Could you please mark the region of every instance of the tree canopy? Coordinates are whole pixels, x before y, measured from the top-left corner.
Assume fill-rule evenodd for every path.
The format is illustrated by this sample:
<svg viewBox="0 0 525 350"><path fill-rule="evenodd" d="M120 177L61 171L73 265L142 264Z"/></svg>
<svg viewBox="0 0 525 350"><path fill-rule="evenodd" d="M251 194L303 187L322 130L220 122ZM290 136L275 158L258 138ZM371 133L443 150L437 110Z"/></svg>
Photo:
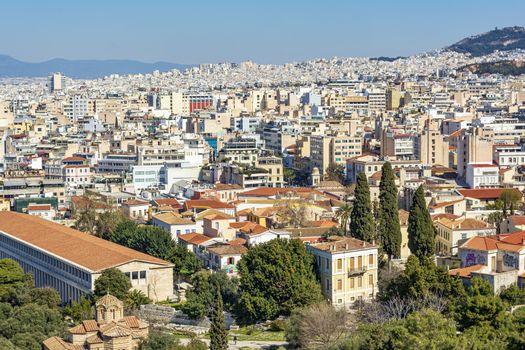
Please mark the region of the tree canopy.
<svg viewBox="0 0 525 350"><path fill-rule="evenodd" d="M367 179L365 174L362 172L358 174L356 187L354 193L355 198L353 204L353 206L350 217L350 232L352 236L358 239L370 242L375 239L376 228L370 198L370 192Z"/></svg>
<svg viewBox="0 0 525 350"><path fill-rule="evenodd" d="M436 230L434 226L425 202L423 187L419 186L415 193L410 210L408 222L408 243L411 253L422 259L434 255Z"/></svg>
<svg viewBox="0 0 525 350"><path fill-rule="evenodd" d="M95 280L94 287L95 287L94 292L95 297L99 298L107 294L111 294L120 300L124 301L131 287L131 283L129 278L123 273L119 270L115 268L110 268L103 271L101 275Z"/></svg>
<svg viewBox="0 0 525 350"><path fill-rule="evenodd" d="M382 168L379 199L379 236L382 250L391 259L400 255L401 243L401 234L398 207L398 197L397 188L395 184L395 177L390 162L385 162Z"/></svg>
<svg viewBox="0 0 525 350"><path fill-rule="evenodd" d="M306 249L303 243L299 240L275 239L251 248L242 258L239 263L240 281L240 295L234 310L236 320L241 324L250 324L263 320L274 319L281 315L289 315L293 309L314 303L321 299L320 287L316 277L314 257Z"/></svg>

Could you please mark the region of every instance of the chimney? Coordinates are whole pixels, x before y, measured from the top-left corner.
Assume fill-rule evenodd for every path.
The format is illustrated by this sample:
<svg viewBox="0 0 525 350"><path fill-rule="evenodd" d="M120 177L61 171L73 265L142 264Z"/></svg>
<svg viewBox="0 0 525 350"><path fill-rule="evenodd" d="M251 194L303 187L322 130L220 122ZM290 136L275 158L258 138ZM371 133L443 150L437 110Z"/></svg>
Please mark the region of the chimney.
<svg viewBox="0 0 525 350"><path fill-rule="evenodd" d="M348 248L348 243L345 243L345 250L349 249Z"/></svg>
<svg viewBox="0 0 525 350"><path fill-rule="evenodd" d="M362 241L362 246L365 247L366 246L366 242L364 241Z"/></svg>

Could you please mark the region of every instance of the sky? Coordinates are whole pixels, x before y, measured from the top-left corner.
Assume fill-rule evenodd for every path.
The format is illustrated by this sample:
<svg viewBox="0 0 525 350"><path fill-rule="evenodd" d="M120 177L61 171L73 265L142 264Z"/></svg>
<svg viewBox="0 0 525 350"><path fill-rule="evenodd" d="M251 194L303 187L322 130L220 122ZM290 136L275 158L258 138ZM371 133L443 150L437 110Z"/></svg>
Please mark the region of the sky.
<svg viewBox="0 0 525 350"><path fill-rule="evenodd" d="M370 56L405 56L443 47L468 36L507 26L525 26L525 0L267 0L2 0L0 26L0 52L24 61L37 62L53 58L82 59L133 59L149 62L163 61L187 64L252 61L260 63L284 63L324 57Z"/></svg>

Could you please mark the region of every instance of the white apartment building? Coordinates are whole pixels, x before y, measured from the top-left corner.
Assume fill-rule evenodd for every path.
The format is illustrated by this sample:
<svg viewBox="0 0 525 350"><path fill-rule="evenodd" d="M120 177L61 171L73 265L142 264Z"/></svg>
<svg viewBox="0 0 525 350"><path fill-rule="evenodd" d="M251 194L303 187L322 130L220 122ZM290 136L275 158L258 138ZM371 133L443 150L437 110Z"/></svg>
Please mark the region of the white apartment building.
<svg viewBox="0 0 525 350"><path fill-rule="evenodd" d="M467 166L466 181L470 188L495 187L499 186L499 169L496 165L488 163L469 163Z"/></svg>

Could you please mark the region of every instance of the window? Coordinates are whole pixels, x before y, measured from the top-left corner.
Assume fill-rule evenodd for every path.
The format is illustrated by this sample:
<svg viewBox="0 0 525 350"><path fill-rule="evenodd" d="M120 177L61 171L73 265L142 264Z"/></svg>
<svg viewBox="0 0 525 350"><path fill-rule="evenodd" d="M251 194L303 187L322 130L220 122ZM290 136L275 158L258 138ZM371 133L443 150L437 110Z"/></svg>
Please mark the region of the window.
<svg viewBox="0 0 525 350"><path fill-rule="evenodd" d="M355 259L356 258L352 257L350 259L350 270L354 270L355 268Z"/></svg>
<svg viewBox="0 0 525 350"><path fill-rule="evenodd" d="M342 259L337 259L337 270L340 271L342 270Z"/></svg>
<svg viewBox="0 0 525 350"><path fill-rule="evenodd" d="M343 280L339 279L337 281L337 290L340 291L342 290L342 281Z"/></svg>
<svg viewBox="0 0 525 350"><path fill-rule="evenodd" d="M373 286L374 280L373 276L374 275L370 274L368 280L369 286Z"/></svg>
<svg viewBox="0 0 525 350"><path fill-rule="evenodd" d="M374 259L373 254L369 254L369 266L372 266L374 262Z"/></svg>
<svg viewBox="0 0 525 350"><path fill-rule="evenodd" d="M362 267L362 256L359 256L358 259L358 269L361 269Z"/></svg>
<svg viewBox="0 0 525 350"><path fill-rule="evenodd" d="M132 272L132 280L137 280L138 278L138 272L136 271L134 272Z"/></svg>
<svg viewBox="0 0 525 350"><path fill-rule="evenodd" d="M355 286L355 278L350 278L350 287L352 290Z"/></svg>
<svg viewBox="0 0 525 350"><path fill-rule="evenodd" d="M140 271L140 279L146 279L146 271Z"/></svg>
<svg viewBox="0 0 525 350"><path fill-rule="evenodd" d="M361 276L359 277L358 278L358 287L362 287L362 276Z"/></svg>

